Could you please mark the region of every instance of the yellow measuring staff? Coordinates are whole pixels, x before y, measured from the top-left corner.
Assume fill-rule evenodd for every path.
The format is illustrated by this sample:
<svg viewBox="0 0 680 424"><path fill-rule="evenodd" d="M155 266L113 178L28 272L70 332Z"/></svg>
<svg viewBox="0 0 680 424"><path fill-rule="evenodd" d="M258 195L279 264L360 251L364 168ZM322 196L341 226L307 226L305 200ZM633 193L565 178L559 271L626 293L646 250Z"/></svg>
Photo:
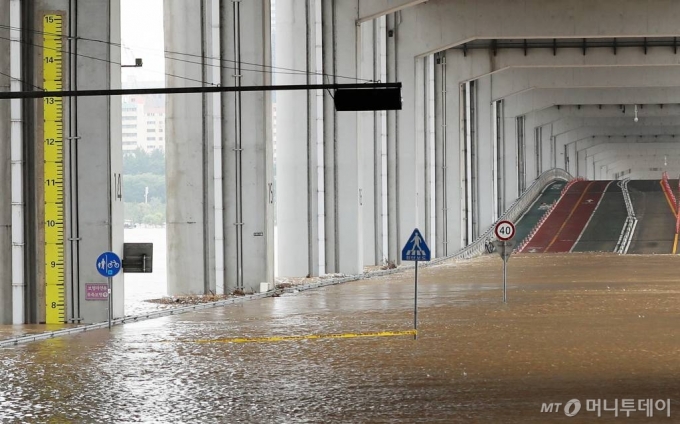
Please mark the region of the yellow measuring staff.
<svg viewBox="0 0 680 424"><path fill-rule="evenodd" d="M347 333L325 334L290 336L278 336L266 337L244 338L205 339L192 341L196 343L257 343L268 342L291 341L302 340L351 338L374 337L381 337L400 336L413 335L417 334L415 330L407 330L405 331L390 331L363 333Z"/></svg>
<svg viewBox="0 0 680 424"><path fill-rule="evenodd" d="M43 101L43 128L44 174L43 182L44 190L44 232L46 323L65 323L65 290L64 219L63 104L62 98L45 97ZM45 14L42 19L43 27L43 47L42 52L43 86L46 91L63 91L63 16L59 14Z"/></svg>

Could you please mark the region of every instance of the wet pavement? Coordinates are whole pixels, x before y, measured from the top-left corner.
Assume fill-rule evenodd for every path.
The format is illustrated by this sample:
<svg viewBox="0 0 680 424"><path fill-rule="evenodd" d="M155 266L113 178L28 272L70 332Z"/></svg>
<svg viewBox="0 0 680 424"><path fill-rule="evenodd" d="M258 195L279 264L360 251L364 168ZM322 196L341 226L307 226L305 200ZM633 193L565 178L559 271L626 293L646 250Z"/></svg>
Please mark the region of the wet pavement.
<svg viewBox="0 0 680 424"><path fill-rule="evenodd" d="M678 256L591 254L514 255L509 261L509 304L501 304L501 261L496 255L424 269L420 271L419 341L408 337L357 338L251 343L196 343L201 339L409 330L412 326L413 289L412 272L250 302L246 304L169 317L0 350L0 422L252 422L256 423L319 422L512 422L672 422L680 413L680 281ZM615 419L612 411L601 411L602 418L586 410L586 399L630 399L672 399L671 418L656 410L652 419L639 411ZM575 419L561 413L541 413L542 403L567 401L576 398L584 405Z"/></svg>

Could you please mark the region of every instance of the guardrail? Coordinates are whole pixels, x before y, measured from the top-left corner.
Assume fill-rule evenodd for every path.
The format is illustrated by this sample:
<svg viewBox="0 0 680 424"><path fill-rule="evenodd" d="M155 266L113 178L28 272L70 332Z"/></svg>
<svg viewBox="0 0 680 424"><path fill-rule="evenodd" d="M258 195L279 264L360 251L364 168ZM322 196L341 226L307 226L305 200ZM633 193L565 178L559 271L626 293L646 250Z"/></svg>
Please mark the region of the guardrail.
<svg viewBox="0 0 680 424"><path fill-rule="evenodd" d="M662 174L662 179L661 181L662 187L669 199L671 204L671 208L673 212L677 217L677 201L669 183L669 179L666 170Z"/></svg>
<svg viewBox="0 0 680 424"><path fill-rule="evenodd" d="M561 180L568 181L574 178L566 171L559 168L553 168L553 169L543 172L526 190L502 215L494 224L471 244L455 253L446 257L436 259L431 262L437 263L449 259L467 259L478 256L486 252L486 243L494 239L493 232L496 223L503 220L508 220L513 222L517 221L527 208L534 202L536 198L547 184L555 180Z"/></svg>
<svg viewBox="0 0 680 424"><path fill-rule="evenodd" d="M619 239L615 248L615 252L621 254L626 254L630 245L638 221L636 217L628 188L629 178L627 178L616 184L618 184L621 188L627 212L627 217L624 223Z"/></svg>

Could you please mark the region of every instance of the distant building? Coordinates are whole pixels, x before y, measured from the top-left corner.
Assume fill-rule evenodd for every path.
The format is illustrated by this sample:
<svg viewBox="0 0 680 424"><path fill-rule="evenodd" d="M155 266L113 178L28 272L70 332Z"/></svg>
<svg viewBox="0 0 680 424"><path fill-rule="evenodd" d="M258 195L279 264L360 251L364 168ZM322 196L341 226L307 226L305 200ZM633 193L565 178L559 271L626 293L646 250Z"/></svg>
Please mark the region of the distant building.
<svg viewBox="0 0 680 424"><path fill-rule="evenodd" d="M142 149L148 152L155 150L165 151L165 95L161 94L154 95L140 95L124 96L122 100L122 138L123 151L132 151L138 149Z"/></svg>

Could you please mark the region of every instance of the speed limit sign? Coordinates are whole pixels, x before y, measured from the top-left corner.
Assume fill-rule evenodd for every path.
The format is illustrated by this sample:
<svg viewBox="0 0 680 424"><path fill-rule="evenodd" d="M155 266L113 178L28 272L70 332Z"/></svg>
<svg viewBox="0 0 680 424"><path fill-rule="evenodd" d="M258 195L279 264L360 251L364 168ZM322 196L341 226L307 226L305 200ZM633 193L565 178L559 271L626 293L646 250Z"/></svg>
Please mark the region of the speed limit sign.
<svg viewBox="0 0 680 424"><path fill-rule="evenodd" d="M495 227L495 234L498 239L502 241L506 241L512 239L515 234L515 227L513 223L509 221L504 220L497 223Z"/></svg>

